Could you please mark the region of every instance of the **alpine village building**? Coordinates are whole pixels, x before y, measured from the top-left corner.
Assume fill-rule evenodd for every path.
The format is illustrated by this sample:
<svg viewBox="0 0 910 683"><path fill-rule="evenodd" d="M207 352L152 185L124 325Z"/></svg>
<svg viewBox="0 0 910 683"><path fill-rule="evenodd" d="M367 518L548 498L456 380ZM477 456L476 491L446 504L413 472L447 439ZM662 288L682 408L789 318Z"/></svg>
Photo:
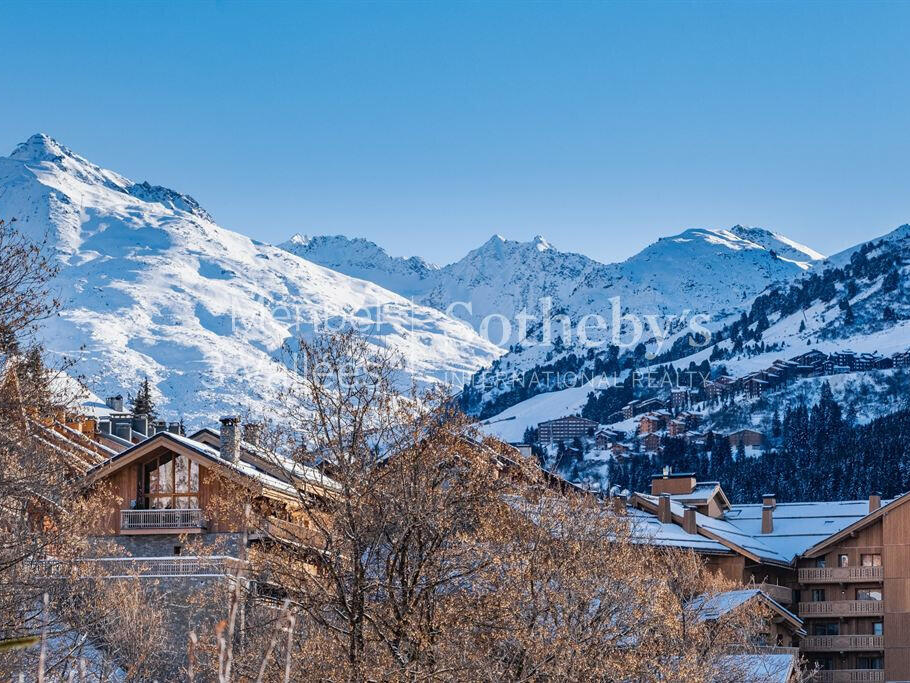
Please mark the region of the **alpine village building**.
<svg viewBox="0 0 910 683"><path fill-rule="evenodd" d="M874 494L862 501L778 503L770 493L757 503L732 505L718 482L698 482L693 475L665 471L654 476L650 492L614 496L609 506L626 513L639 542L694 550L711 567L744 588L716 597L708 610L721 611L760 598L773 609L761 649L792 663L798 653L820 668L814 679L820 683L910 681L910 507L908 494L887 501ZM232 503L231 493L241 492L259 521L278 533L298 521L300 486L316 499L334 496L335 483L317 469L295 466L293 487L258 446L254 429L243 430L237 417L222 418L219 430L202 429L186 437L176 427L115 413L100 418L63 416L38 424L47 442L72 454L77 475L88 488L106 487L110 494L97 526L99 538L121 550L104 557L92 558L99 571L111 577L211 581L231 576L250 538L243 533L245 511ZM789 681L791 668L774 680Z"/></svg>

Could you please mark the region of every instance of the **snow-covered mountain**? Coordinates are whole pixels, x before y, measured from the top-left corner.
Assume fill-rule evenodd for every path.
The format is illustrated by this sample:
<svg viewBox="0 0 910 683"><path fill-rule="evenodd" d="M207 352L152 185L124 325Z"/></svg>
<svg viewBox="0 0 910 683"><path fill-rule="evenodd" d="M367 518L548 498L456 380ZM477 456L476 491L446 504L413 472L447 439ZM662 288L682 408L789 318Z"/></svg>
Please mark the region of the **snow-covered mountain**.
<svg viewBox="0 0 910 683"><path fill-rule="evenodd" d="M307 260L354 277L372 282L407 297L416 296L424 290L428 279L437 266L430 264L418 257L403 258L390 256L386 251L374 243L362 238L349 238L342 236L308 236L297 234L278 246Z"/></svg>
<svg viewBox="0 0 910 683"><path fill-rule="evenodd" d="M43 334L50 351L76 359L78 370L99 395L133 388L147 375L160 393L160 409L165 416L200 424L224 413L247 409L264 411L283 377L278 362L284 342L328 324L356 321L375 343L403 353L411 375L421 382L439 381L454 373L470 372L491 361L500 351L462 323L372 283L317 265L277 247L263 245L222 227L191 197L162 187L136 182L92 164L45 135L35 135L0 160L0 217L17 220L16 227L34 239L45 239L61 267L56 285L64 301L62 315L49 322Z"/></svg>
<svg viewBox="0 0 910 683"><path fill-rule="evenodd" d="M849 350L858 353L871 353L886 357L910 349L910 224L877 238L859 244L816 264L811 271L754 297L738 316L715 329L715 342L689 354L684 343L664 356L637 366L642 372L650 365L671 362L679 369L708 360L714 365L723 365L734 378L766 369L776 360L787 359L814 350L827 354ZM849 373L832 377L810 378L763 397L765 418L777 407L781 413L790 401L815 402L821 383L830 382L836 395L866 420L884 415L895 409L895 399L906 400L904 386L889 371L868 373ZM542 421L581 412L590 394L610 385L611 377L599 375L576 385L502 403L485 422L487 432L509 440L520 440L526 428ZM507 354L493 364L503 367L515 362L514 354Z"/></svg>
<svg viewBox="0 0 910 683"><path fill-rule="evenodd" d="M566 313L574 322L589 313L610 314L615 296L624 312L663 315L689 310L724 317L770 285L796 276L824 257L817 252L769 230L738 226L728 229L692 229L672 237L662 238L625 262L606 265L583 255L560 251L539 236L528 242L511 241L497 235L452 264L437 269L418 259L393 258L371 241L341 237L293 238L282 247L327 267L377 283L439 310L448 310L480 330L487 316L502 316L509 321L514 335L502 341L504 346L518 341L516 317L522 310L533 316L542 316L541 299L549 298L552 313ZM498 340L501 322L487 321L497 327L494 339Z"/></svg>

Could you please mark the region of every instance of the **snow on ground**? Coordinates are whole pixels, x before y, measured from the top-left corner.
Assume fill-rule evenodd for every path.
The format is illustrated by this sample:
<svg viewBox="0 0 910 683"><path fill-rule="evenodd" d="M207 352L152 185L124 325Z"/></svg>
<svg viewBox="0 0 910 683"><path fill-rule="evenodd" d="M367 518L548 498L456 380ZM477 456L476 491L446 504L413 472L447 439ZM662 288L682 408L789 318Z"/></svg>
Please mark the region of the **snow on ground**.
<svg viewBox="0 0 910 683"><path fill-rule="evenodd" d="M409 376L420 384L459 379L493 360L501 351L460 322L436 310L412 304L406 298L370 283L318 266L277 247L261 244L218 226L192 198L164 188L132 182L115 173L97 167L45 135L35 135L0 162L0 210L4 218L17 218L16 227L37 241L46 236L62 271L54 284L65 304L61 316L49 321L42 335L51 353L77 360L73 372L84 377L90 389L102 396L133 391L145 375L153 382L163 418L184 418L190 427L209 423L225 412L269 412L285 380L281 367L285 344L319 330L356 323L374 344L403 355Z"/></svg>

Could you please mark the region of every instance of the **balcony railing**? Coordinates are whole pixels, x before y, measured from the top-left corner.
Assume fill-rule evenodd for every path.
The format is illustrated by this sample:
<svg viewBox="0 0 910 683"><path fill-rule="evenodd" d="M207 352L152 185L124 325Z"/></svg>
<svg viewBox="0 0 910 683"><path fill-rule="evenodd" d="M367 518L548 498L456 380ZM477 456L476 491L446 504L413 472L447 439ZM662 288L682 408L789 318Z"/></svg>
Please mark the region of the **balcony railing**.
<svg viewBox="0 0 910 683"><path fill-rule="evenodd" d="M821 583L875 582L883 581L883 567L832 567L830 568L802 568L798 570L799 581L804 584Z"/></svg>
<svg viewBox="0 0 910 683"><path fill-rule="evenodd" d="M155 530L192 529L201 528L205 525L201 509L150 509L148 510L121 510L121 521L120 525L121 531L140 530Z"/></svg>
<svg viewBox="0 0 910 683"><path fill-rule="evenodd" d="M800 617L855 616L874 616L883 614L883 602L875 600L866 600L852 601L847 600L843 601L800 602L798 611Z"/></svg>
<svg viewBox="0 0 910 683"><path fill-rule="evenodd" d="M219 577L236 575L247 566L235 557L212 555L208 556L121 557L87 558L72 560L43 560L41 565L47 575L56 577L85 578L101 577L114 579L121 578Z"/></svg>
<svg viewBox="0 0 910 683"><path fill-rule="evenodd" d="M812 636L804 637L801 642L802 649L808 651L872 651L883 650L884 646L883 635L837 635L835 636Z"/></svg>
<svg viewBox="0 0 910 683"><path fill-rule="evenodd" d="M842 670L820 671L816 673L813 679L813 683L873 683L885 681L884 670L866 670L856 669L854 670Z"/></svg>

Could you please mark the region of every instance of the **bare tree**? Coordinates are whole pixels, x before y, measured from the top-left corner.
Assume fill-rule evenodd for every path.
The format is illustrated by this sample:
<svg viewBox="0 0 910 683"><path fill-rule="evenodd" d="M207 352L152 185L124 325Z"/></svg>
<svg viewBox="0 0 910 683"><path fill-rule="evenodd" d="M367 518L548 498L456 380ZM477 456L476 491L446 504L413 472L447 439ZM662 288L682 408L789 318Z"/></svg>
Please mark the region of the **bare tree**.
<svg viewBox="0 0 910 683"><path fill-rule="evenodd" d="M641 544L629 520L603 501L565 486L556 486L531 462L479 435L444 393L402 394L394 389L397 360L350 331L301 342L292 387L281 400L291 430L272 432L272 462L297 492L298 505L282 519L271 517L259 531L266 542L251 556L252 576L261 581L259 593L285 602L284 609L248 610L245 635L233 654L238 676L281 681L288 668L309 681L542 680L704 681L707 672L736 670L729 653L743 650L756 633L757 622L745 612L718 628L686 610L692 598L729 587L693 554Z"/></svg>

